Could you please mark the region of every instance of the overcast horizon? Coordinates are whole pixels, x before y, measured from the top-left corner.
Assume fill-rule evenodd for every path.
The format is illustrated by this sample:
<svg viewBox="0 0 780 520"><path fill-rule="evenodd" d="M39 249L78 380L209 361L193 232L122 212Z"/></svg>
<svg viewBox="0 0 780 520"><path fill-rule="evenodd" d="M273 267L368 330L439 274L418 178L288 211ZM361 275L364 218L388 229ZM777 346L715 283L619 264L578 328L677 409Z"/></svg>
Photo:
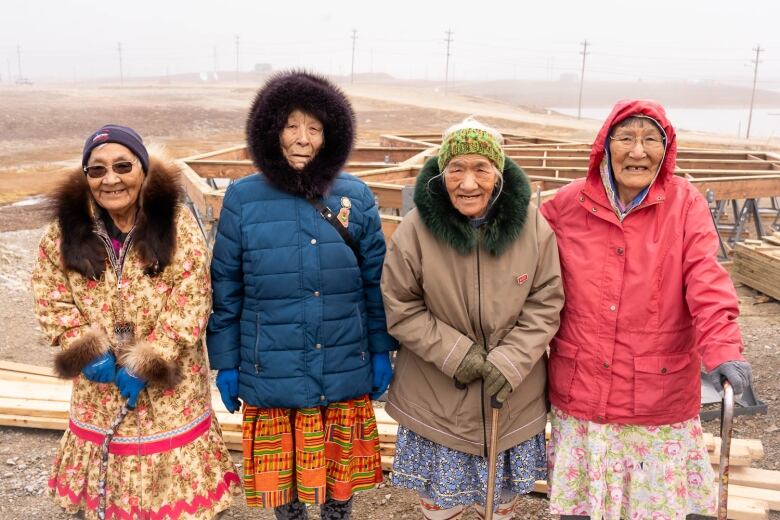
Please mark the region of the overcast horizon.
<svg viewBox="0 0 780 520"><path fill-rule="evenodd" d="M589 3L559 0L525 5L519 2L496 1L488 4L402 1L379 5L351 0L329 5L305 0L287 5L228 1L216 8L213 2L163 3L140 0L130 4L98 3L76 0L67 2L11 0L0 6L0 75L4 83L21 75L34 81L73 81L120 78L120 47L124 78L236 71L236 44L238 40L238 69L243 72L254 70L256 64L268 64L274 69L304 67L334 76L351 74L353 33L355 29L355 74L384 73L400 79L444 81L447 47L445 31L451 30L449 77L452 82L491 79L557 80L562 77L580 78L583 41L588 40L585 81L655 81L720 82L747 87L752 86L756 45L761 47L757 88L780 90L780 32L775 27L780 10L778 2L658 1L651 5L612 1Z"/></svg>

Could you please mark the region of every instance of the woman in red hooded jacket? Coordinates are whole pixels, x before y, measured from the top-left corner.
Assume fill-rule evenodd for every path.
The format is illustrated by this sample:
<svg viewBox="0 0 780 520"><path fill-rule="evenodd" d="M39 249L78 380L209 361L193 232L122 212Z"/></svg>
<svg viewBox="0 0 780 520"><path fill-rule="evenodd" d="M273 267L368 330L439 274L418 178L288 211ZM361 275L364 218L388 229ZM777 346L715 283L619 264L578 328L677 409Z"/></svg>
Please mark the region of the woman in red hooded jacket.
<svg viewBox="0 0 780 520"><path fill-rule="evenodd" d="M727 379L738 395L751 381L750 365L741 357L743 346L737 322L738 304L732 281L716 259L718 240L705 198L685 179L674 175L677 149L675 132L658 102L633 100L617 102L592 146L587 177L562 188L541 210L557 236L566 298L560 328L551 345L548 375L552 415L552 434L548 449L551 512L565 519L678 519L690 514L712 514L715 509L713 478L699 420L700 396L699 372L703 363L717 389Z"/></svg>

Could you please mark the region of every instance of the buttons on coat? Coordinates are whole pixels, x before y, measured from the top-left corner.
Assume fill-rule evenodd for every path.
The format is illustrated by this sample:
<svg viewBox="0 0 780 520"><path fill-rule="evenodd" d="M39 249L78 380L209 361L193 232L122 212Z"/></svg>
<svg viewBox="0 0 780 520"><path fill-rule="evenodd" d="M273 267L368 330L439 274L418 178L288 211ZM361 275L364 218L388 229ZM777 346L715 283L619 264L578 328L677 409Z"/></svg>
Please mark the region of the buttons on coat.
<svg viewBox="0 0 780 520"><path fill-rule="evenodd" d="M623 255L624 253L624 248L622 247L617 247L616 250L616 254L619 255Z"/></svg>
<svg viewBox="0 0 780 520"><path fill-rule="evenodd" d="M585 201L585 197L584 196L580 196L579 200L580 202L584 202Z"/></svg>
<svg viewBox="0 0 780 520"><path fill-rule="evenodd" d="M320 295L320 291L314 291L313 294L315 297L319 297Z"/></svg>
<svg viewBox="0 0 780 520"><path fill-rule="evenodd" d="M317 240L313 238L310 241L311 244L314 245L317 243Z"/></svg>
<svg viewBox="0 0 780 520"><path fill-rule="evenodd" d="M594 212L594 213L598 211L598 208L594 207L592 207L592 212Z"/></svg>
<svg viewBox="0 0 780 520"><path fill-rule="evenodd" d="M610 364L608 363L610 362L604 361L602 366L606 369L609 368Z"/></svg>
<svg viewBox="0 0 780 520"><path fill-rule="evenodd" d="M660 371L662 374L666 374L668 370L666 369L668 368L664 367L660 369Z"/></svg>
<svg viewBox="0 0 780 520"><path fill-rule="evenodd" d="M321 395L320 397L320 401L325 401L326 397L325 395Z"/></svg>
<svg viewBox="0 0 780 520"><path fill-rule="evenodd" d="M321 350L322 345L320 343L316 343L318 344L315 344L315 349L319 350L320 348Z"/></svg>
<svg viewBox="0 0 780 520"><path fill-rule="evenodd" d="M616 306L615 305L611 305L609 308L610 311L614 312L616 310Z"/></svg>

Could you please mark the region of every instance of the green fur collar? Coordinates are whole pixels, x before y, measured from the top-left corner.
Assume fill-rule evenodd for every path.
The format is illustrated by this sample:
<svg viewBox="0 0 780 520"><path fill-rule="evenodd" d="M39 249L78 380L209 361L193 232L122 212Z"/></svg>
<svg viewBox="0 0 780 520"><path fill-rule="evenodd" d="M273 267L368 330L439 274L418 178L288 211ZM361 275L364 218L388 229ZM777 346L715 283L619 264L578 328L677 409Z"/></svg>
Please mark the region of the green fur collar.
<svg viewBox="0 0 780 520"><path fill-rule="evenodd" d="M436 237L463 254L468 254L474 249L480 238L485 249L495 256L499 256L507 246L519 236L527 217L528 205L531 196L529 183L524 173L519 166L507 157L503 171L504 183L502 192L489 212L487 221L482 227L480 232L471 225L468 218L458 212L452 205L441 179L436 156L427 161L417 178L414 196L414 200L422 220Z"/></svg>

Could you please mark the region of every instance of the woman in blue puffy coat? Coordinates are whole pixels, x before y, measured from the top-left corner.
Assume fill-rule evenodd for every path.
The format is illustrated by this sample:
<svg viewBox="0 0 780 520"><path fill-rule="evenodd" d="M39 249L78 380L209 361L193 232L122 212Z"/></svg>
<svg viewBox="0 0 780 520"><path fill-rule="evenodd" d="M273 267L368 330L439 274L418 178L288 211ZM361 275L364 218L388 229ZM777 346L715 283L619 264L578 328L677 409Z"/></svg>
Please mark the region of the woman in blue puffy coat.
<svg viewBox="0 0 780 520"><path fill-rule="evenodd" d="M349 518L353 492L371 488L382 480L377 428L370 398L383 394L393 376L388 354L397 344L387 333L379 284L386 247L373 194L363 182L341 171L354 144L354 115L347 97L325 78L305 72L283 72L272 77L256 96L247 121L248 150L259 172L233 183L225 193L211 267L214 305L207 338L211 367L218 370L217 385L226 407L232 412L243 405L243 452L245 493L249 506L275 509L276 518L306 518L305 504L320 504L322 518Z"/></svg>

